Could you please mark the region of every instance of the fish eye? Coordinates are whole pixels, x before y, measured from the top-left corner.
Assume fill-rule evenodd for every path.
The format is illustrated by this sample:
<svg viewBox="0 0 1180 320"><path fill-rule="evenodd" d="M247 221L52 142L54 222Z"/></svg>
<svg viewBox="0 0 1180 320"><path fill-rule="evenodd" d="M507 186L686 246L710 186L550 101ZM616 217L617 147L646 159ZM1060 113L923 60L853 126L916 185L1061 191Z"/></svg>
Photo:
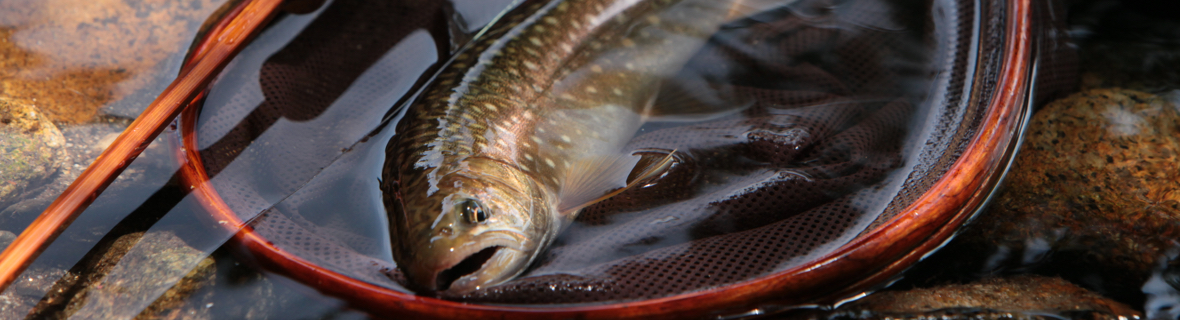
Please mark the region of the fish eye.
<svg viewBox="0 0 1180 320"><path fill-rule="evenodd" d="M458 206L464 219L470 223L481 223L485 221L489 218L487 212L482 207L478 201L474 199L467 199L458 204Z"/></svg>

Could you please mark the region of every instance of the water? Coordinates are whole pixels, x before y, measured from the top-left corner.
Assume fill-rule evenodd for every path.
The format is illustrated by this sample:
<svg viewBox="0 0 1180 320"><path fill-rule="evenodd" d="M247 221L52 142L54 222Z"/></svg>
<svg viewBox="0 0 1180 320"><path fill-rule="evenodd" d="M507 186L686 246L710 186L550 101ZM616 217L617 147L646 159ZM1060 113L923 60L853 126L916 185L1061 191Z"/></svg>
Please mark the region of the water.
<svg viewBox="0 0 1180 320"><path fill-rule="evenodd" d="M323 256L307 257L334 270L356 270L331 261L345 248L350 252L390 263L388 243L376 240L389 238L377 187L386 142L402 106L445 59L507 3L457 2L448 5L426 4L409 14L389 8L329 6L309 15L289 15L282 18L236 59L210 93L198 125L199 147L210 162L205 165L228 204L245 220L272 209L306 220L295 222L337 246ZM211 281L170 306L169 312L209 318L268 317L277 318L362 318L365 314L349 309L347 302L317 293L315 288L257 268L240 247L224 245L232 234L204 216L203 210L177 181L167 139L177 133L169 131L127 170L141 174L135 183L116 183L33 265L32 270L67 269L85 272L97 257L87 255L91 248L108 246L126 232L169 232L192 250L162 258L179 270L193 270L211 255L217 267ZM1076 261L1087 261L1084 252L1060 251L1055 238L1030 238L1022 248L961 250L957 243L917 267L893 288L925 287L948 281L971 281L985 274L1037 273L1061 275L1128 304L1139 306L1167 305L1172 292L1158 281L1120 284L1086 282L1118 270L1077 266ZM924 109L936 94L906 89L927 87L953 71L925 66L948 56L927 56L932 48L916 45L893 53L901 84L872 85L852 90L855 103L871 104L874 110L898 97L918 108L910 122L928 125L939 120L938 111ZM122 300L123 308L103 309L110 297L92 293L80 312L108 316L139 314L150 303L170 300L159 297L181 279L182 273L116 284L137 291L135 298ZM624 249L588 258L598 262L665 249L716 234L746 230L759 226L760 221L747 223L715 223L660 237L624 241ZM616 227L645 216L663 223L686 221L682 215L651 214L647 208L620 215L588 215L563 236L554 252L570 251L580 242L610 233L599 226ZM846 28L872 34L924 28L920 18L897 14L894 19L837 19L816 23L831 30ZM888 195L901 186L911 171L886 171L863 182L880 185L872 191ZM750 171L713 173L713 189L693 190L694 195L720 194L727 198L725 183L750 177ZM593 270L577 270L585 261L567 262L542 265L535 274L591 275ZM887 167L913 168L919 161L923 145L910 142L898 145L908 156ZM106 284L141 271L136 259L123 258L124 268L107 276ZM762 70L725 71L732 74L708 74L713 69L700 68L707 78L751 79ZM831 70L842 64L830 55L814 54L810 61ZM141 243L131 248L127 257L149 256L160 248ZM937 135L937 130L906 129L916 142ZM683 123L652 123L642 133L682 127ZM824 18L823 8L799 7L790 12ZM928 43L930 34L910 34L901 43ZM833 92L822 81L793 88ZM753 86L788 88L801 85L788 79L779 84L758 83ZM416 21L422 28L396 28L387 21ZM37 290L19 292L26 297L41 297L50 283ZM878 211L886 204L870 202L859 207ZM9 220L3 228L17 230L21 220ZM1167 279L1168 273L1161 266L1153 280ZM856 228L867 229L870 218L855 222ZM370 273L370 283L390 283ZM731 160L727 158L700 157L702 162ZM757 166L767 166L758 160L739 159ZM795 176L815 180L815 172ZM789 260L775 267L784 268L799 260ZM312 61L328 61L323 66L302 63ZM801 205L799 213L816 205ZM836 199L848 193L824 196ZM866 191L845 191L863 196ZM363 21L349 25L338 21Z"/></svg>

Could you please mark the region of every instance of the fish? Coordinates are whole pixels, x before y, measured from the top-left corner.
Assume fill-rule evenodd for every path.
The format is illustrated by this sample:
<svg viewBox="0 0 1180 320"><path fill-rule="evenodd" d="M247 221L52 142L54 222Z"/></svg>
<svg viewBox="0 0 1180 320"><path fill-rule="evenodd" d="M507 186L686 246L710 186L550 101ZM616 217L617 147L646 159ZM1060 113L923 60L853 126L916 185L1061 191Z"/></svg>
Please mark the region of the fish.
<svg viewBox="0 0 1180 320"><path fill-rule="evenodd" d="M408 107L388 145L380 184L389 220L394 261L413 290L446 295L462 295L511 280L524 272L583 208L636 185L668 169L676 150L668 150L665 158L639 165L640 156L621 150L644 123L657 118L688 114L709 114L694 108L676 108L676 103L656 103L661 84L674 75L724 22L778 5L775 1L671 0L568 0L526 2L503 14L454 55Z"/></svg>

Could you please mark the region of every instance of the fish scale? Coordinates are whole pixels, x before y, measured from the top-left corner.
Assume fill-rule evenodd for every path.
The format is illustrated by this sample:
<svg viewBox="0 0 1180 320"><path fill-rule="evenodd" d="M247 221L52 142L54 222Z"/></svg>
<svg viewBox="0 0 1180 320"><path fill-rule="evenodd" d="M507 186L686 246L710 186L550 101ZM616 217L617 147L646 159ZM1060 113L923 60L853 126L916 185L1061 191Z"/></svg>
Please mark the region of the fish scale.
<svg viewBox="0 0 1180 320"><path fill-rule="evenodd" d="M529 1L506 14L457 54L406 113L387 149L388 157L383 179L394 244L394 257L415 287L423 291L467 292L512 279L526 268L585 203L621 186L613 177L625 178L629 172L621 149L651 112L659 83L672 75L730 15L730 4L724 1L682 0L569 0L550 2Z"/></svg>

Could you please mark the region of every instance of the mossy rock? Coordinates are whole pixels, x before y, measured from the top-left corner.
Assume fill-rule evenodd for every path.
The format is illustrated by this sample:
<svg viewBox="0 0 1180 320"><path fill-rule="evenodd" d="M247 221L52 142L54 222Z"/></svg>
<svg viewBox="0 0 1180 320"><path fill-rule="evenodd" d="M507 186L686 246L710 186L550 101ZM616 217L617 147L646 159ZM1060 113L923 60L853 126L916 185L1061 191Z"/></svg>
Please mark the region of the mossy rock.
<svg viewBox="0 0 1180 320"><path fill-rule="evenodd" d="M53 178L63 164L68 163L68 155L64 146L66 141L58 128L33 106L16 103L4 98L0 97L0 208L4 208L43 186Z"/></svg>

